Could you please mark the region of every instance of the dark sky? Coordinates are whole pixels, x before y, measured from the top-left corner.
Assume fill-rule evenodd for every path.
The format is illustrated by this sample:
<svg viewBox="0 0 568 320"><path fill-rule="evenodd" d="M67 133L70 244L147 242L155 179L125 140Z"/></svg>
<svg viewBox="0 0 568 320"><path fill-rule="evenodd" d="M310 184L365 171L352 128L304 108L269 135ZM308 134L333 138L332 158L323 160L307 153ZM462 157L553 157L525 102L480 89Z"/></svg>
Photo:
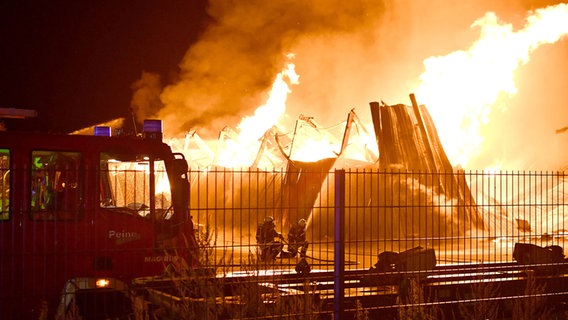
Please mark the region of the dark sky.
<svg viewBox="0 0 568 320"><path fill-rule="evenodd" d="M0 5L0 108L20 108L37 110L38 118L28 120L4 120L7 130L33 130L57 132L68 132L119 117L129 116L129 110L132 93L131 85L146 71L161 75L166 80L178 74L178 65L187 50L203 30L207 22L206 5L204 0L162 0L158 1L130 0L112 0L108 1L3 1Z"/></svg>

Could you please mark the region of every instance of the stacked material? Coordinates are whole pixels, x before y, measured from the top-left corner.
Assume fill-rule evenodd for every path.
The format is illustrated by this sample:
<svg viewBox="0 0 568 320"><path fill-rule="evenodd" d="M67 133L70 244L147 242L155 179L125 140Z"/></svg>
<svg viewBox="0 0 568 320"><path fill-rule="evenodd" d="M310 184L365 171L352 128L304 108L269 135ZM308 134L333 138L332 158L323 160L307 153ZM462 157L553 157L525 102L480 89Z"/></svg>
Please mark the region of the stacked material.
<svg viewBox="0 0 568 320"><path fill-rule="evenodd" d="M451 203L452 213L442 213L449 217L448 221L456 225L458 235L472 227L483 228L483 222L465 178L463 170L454 170L444 150L432 119L425 105L418 105L414 95L410 95L412 106L408 106L401 104L390 106L384 103L372 102L370 104L375 133L379 149L379 167L381 171L390 172L413 172L416 184L405 179L398 184L394 181L385 184L394 189L400 189L401 184L405 190L410 188L415 190L407 193L411 199L405 199L406 203L413 203L422 208L431 206L430 199L443 199L447 203ZM387 207L397 204L389 202L392 197L379 197L379 202ZM424 228L417 226L412 233L423 235ZM431 218L430 214L441 214L432 210L427 213L425 218ZM428 192L417 192L418 187ZM447 219L435 219L441 222ZM447 235L449 232L440 232Z"/></svg>

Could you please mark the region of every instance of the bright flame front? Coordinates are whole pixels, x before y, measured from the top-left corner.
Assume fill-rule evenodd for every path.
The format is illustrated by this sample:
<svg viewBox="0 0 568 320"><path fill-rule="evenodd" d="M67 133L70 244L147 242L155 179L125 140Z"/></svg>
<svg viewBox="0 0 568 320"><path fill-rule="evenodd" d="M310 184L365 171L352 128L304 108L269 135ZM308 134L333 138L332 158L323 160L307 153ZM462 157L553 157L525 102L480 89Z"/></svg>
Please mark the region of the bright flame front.
<svg viewBox="0 0 568 320"><path fill-rule="evenodd" d="M530 53L541 45L553 43L568 34L568 4L560 4L535 11L527 19L523 29L515 31L512 25L500 22L495 14L490 12L473 23L471 27L479 27L481 31L479 39L466 51L456 51L444 56L427 58L424 62L425 71L420 77L421 82L415 92L420 102L425 104L432 115L446 152L452 164L466 166L470 165L470 161L482 150L486 134L499 134L499 132L483 133L483 128L490 120L492 113L496 110L503 110L507 108L505 98L516 94L515 72L519 66L528 63ZM492 169L500 169L500 164L496 162Z"/></svg>
<svg viewBox="0 0 568 320"><path fill-rule="evenodd" d="M283 71L277 75L276 79L273 84L266 104L258 107L252 116L243 118L237 127L238 131L234 137L229 136L220 147L218 155L217 164L224 167L234 168L237 167L249 167L253 162L258 153L261 144L260 140L267 131L278 124L280 117L285 114L286 108L286 100L290 90L288 84L298 84L298 76L295 72L295 67L293 63L288 63Z"/></svg>
<svg viewBox="0 0 568 320"><path fill-rule="evenodd" d="M452 165L459 165L465 168L485 168L492 171L500 170L513 164L506 154L500 155L491 152L491 138L503 134L506 128L489 127L497 112L507 110L507 104L517 92L515 75L519 67L529 62L530 54L541 45L557 42L568 33L568 4L561 4L533 11L526 19L525 25L515 29L512 24L502 22L490 11L470 25L480 30L479 38L467 49L424 59L425 70L419 77L419 85L409 92L415 93L420 104L425 104L432 117L446 153ZM281 169L287 160L308 161L339 157L341 153L350 159L358 159L371 165L376 163L377 151L375 136L371 134L372 128L360 132L359 141L348 141L348 145L342 150L341 135L330 135L325 128L311 127L309 123L301 119L297 121L295 128L285 128L286 105L292 84L299 84L294 63L288 62L281 72L276 75L265 104L258 107L252 115L242 119L236 129L225 128L217 141L204 141L194 132L187 135L182 148L192 167L206 168L212 166L231 168L254 167L264 169ZM483 159L484 163L477 163L485 151L491 156L491 160ZM267 140L279 136L289 140L284 143ZM310 105L304 105L301 110L312 109ZM369 101L378 98L370 96Z"/></svg>

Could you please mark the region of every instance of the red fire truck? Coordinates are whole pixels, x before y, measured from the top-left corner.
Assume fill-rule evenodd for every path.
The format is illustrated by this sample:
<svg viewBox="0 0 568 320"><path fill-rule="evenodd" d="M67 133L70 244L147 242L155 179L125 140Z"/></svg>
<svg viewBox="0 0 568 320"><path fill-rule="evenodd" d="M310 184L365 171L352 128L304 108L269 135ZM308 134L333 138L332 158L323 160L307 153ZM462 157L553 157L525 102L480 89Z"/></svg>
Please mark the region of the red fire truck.
<svg viewBox="0 0 568 320"><path fill-rule="evenodd" d="M0 132L0 319L23 319L60 318L73 313L81 315L83 319L122 318L132 307L128 297L128 285L133 278L163 274L164 267L173 264L193 264L197 250L192 221L188 213L189 194L188 165L182 154L174 153L168 145L162 142L161 121L146 121L144 135L136 137L110 136L110 128L96 127L94 136L36 134L16 132Z"/></svg>

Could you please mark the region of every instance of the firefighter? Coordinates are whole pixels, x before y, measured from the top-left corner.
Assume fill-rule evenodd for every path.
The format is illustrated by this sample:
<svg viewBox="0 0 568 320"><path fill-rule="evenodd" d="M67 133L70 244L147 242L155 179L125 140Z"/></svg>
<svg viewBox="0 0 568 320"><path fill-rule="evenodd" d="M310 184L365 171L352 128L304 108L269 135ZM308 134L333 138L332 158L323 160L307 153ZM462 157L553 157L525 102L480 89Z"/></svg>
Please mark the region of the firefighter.
<svg viewBox="0 0 568 320"><path fill-rule="evenodd" d="M277 256L281 253L284 245L281 240L285 239L281 236L283 235L276 231L276 225L273 216L267 216L262 223L258 225L256 236L257 243L260 249L260 259L265 262L270 262L275 260Z"/></svg>
<svg viewBox="0 0 568 320"><path fill-rule="evenodd" d="M307 221L302 218L292 225L289 231L288 238L288 250L289 256L294 257L299 253L302 258L306 257L306 255L308 248L308 242L306 239L306 231Z"/></svg>

